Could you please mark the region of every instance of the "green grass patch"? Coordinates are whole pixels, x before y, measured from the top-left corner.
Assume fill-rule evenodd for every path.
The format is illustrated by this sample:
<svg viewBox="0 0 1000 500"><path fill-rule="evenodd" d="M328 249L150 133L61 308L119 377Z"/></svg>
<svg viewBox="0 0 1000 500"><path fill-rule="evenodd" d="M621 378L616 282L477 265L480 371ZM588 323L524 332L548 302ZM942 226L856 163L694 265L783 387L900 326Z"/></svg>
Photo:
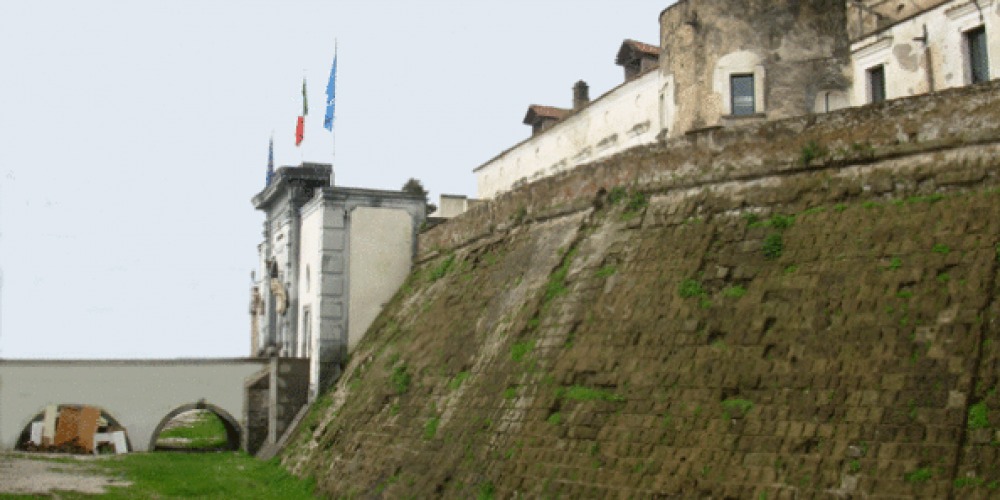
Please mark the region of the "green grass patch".
<svg viewBox="0 0 1000 500"><path fill-rule="evenodd" d="M423 435L423 440L430 440L434 438L436 434L438 427L440 423L440 417L434 416L425 423Z"/></svg>
<svg viewBox="0 0 1000 500"><path fill-rule="evenodd" d="M931 204L936 203L944 199L944 194L936 193L931 195L925 196L918 196L908 197L905 201L910 204L919 203L929 203Z"/></svg>
<svg viewBox="0 0 1000 500"><path fill-rule="evenodd" d="M723 291L723 296L731 298L740 298L744 296L748 291L743 286L737 285L736 285L725 288Z"/></svg>
<svg viewBox="0 0 1000 500"><path fill-rule="evenodd" d="M891 258L890 263L887 268L889 270L896 270L902 267L902 260L900 257L896 256Z"/></svg>
<svg viewBox="0 0 1000 500"><path fill-rule="evenodd" d="M636 215L648 205L648 200L644 194L640 192L634 192L628 197L622 217L625 219L630 219Z"/></svg>
<svg viewBox="0 0 1000 500"><path fill-rule="evenodd" d="M923 483L929 481L933 477L934 473L932 469L924 467L915 470L904 474L904 481L911 483Z"/></svg>
<svg viewBox="0 0 1000 500"><path fill-rule="evenodd" d="M776 259L780 257L783 251L783 239L781 233L772 233L766 237L763 243L762 250L766 258L771 259Z"/></svg>
<svg viewBox="0 0 1000 500"><path fill-rule="evenodd" d="M455 258L454 254L449 256L430 269L428 272L427 279L432 282L439 280L448 274L454 263Z"/></svg>
<svg viewBox="0 0 1000 500"><path fill-rule="evenodd" d="M530 341L519 342L512 345L511 350L511 359L516 362L521 362L525 357L528 354L533 350L534 346L534 342L529 340Z"/></svg>
<svg viewBox="0 0 1000 500"><path fill-rule="evenodd" d="M678 290L679 295L683 298L700 297L707 295L707 293L704 289L699 281L692 279L685 279L680 284Z"/></svg>
<svg viewBox="0 0 1000 500"><path fill-rule="evenodd" d="M484 265L488 267L493 265L497 262L498 258L497 254L493 252L489 252L483 256L482 261Z"/></svg>
<svg viewBox="0 0 1000 500"><path fill-rule="evenodd" d="M967 422L969 429L982 429L990 427L989 414L989 409L985 402L980 402L970 406Z"/></svg>
<svg viewBox="0 0 1000 500"><path fill-rule="evenodd" d="M575 386L566 387L558 389L556 393L557 398L578 401L598 401L621 402L625 401L625 398L610 391L582 386L574 385Z"/></svg>
<svg viewBox="0 0 1000 500"><path fill-rule="evenodd" d="M224 448L228 445L226 429L221 419L210 411L203 411L195 416L191 423L187 425L168 429L160 433L159 438L175 438L188 440L185 444L173 445L191 449Z"/></svg>
<svg viewBox="0 0 1000 500"><path fill-rule="evenodd" d="M573 259L577 251L575 248L566 253L560 266L551 274L546 286L543 301L543 305L557 297L567 292L566 283L566 278Z"/></svg>
<svg viewBox="0 0 1000 500"><path fill-rule="evenodd" d="M794 216L780 214L776 214L768 219L768 225L774 229L783 230L791 227L794 222L795 218Z"/></svg>
<svg viewBox="0 0 1000 500"><path fill-rule="evenodd" d="M814 160L825 157L830 152L827 148L814 140L811 140L802 146L800 153L800 164L805 167L810 165L810 163Z"/></svg>
<svg viewBox="0 0 1000 500"><path fill-rule="evenodd" d="M560 412L554 412L546 420L548 424L553 425L559 425L562 420L562 416Z"/></svg>
<svg viewBox="0 0 1000 500"><path fill-rule="evenodd" d="M396 393L401 395L406 393L410 386L412 379L405 364L396 367L390 377L390 382Z"/></svg>
<svg viewBox="0 0 1000 500"><path fill-rule="evenodd" d="M477 496L477 500L494 500L495 496L495 487L493 483L488 481L488 482L481 484L478 489Z"/></svg>
<svg viewBox="0 0 1000 500"><path fill-rule="evenodd" d="M626 189L620 186L616 186L609 191L606 198L609 204L613 205L617 204L626 198L628 194Z"/></svg>
<svg viewBox="0 0 1000 500"><path fill-rule="evenodd" d="M503 398L508 400L513 399L517 397L517 386L510 386L503 391Z"/></svg>
<svg viewBox="0 0 1000 500"><path fill-rule="evenodd" d="M611 189L606 196L607 201L609 205L616 205L624 201L625 205L624 210L621 217L624 221L632 218L648 205L648 200L644 194L640 192L634 192L630 194L624 187L618 186Z"/></svg>
<svg viewBox="0 0 1000 500"><path fill-rule="evenodd" d="M721 403L723 410L724 417L728 419L737 415L744 416L753 408L754 404L751 400L736 398L730 398L725 400Z"/></svg>
<svg viewBox="0 0 1000 500"><path fill-rule="evenodd" d="M468 377L471 374L467 371L463 371L456 374L449 383L449 390L457 390Z"/></svg>
<svg viewBox="0 0 1000 500"><path fill-rule="evenodd" d="M160 498L248 498L271 499L314 499L314 481L299 479L287 472L277 460L263 461L241 452L220 452L216 453L136 453L112 457L91 463L94 470L121 478L132 483L128 486L109 488L102 498L115 499Z"/></svg>
<svg viewBox="0 0 1000 500"><path fill-rule="evenodd" d="M950 247L946 245L942 244L935 244L932 248L932 252L937 254L946 255L950 253Z"/></svg>
<svg viewBox="0 0 1000 500"><path fill-rule="evenodd" d="M597 278L606 278L616 274L617 270L614 265L607 265L600 268L596 273Z"/></svg>
<svg viewBox="0 0 1000 500"><path fill-rule="evenodd" d="M527 208L524 206L519 206L515 212L511 214L510 218L512 222L516 225L521 224L525 219L527 215Z"/></svg>
<svg viewBox="0 0 1000 500"><path fill-rule="evenodd" d="M983 479L974 477L964 477L955 479L953 483L956 488L977 487L983 485L985 481Z"/></svg>

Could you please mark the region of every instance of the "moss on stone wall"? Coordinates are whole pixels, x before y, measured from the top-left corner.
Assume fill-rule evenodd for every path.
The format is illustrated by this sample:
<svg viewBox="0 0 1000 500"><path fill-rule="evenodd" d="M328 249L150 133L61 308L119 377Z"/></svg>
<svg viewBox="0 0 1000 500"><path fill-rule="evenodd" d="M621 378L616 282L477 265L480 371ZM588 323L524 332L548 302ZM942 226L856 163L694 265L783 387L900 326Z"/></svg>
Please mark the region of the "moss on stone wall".
<svg viewBox="0 0 1000 500"><path fill-rule="evenodd" d="M998 449L1000 362L1000 192L998 188L997 131L969 140L903 150L882 158L861 146L848 160L821 168L802 166L794 145L811 139L772 131L775 143L787 143L787 165L763 164L748 178L704 171L679 180L621 185L643 194L643 204L610 203L605 191L581 189L557 202L523 195L559 188L549 182L483 208L495 222L501 209L524 214L517 222L471 230L475 214L431 235L439 249L431 250L362 340L324 409L284 452L283 463L297 474L315 476L319 489L332 496L434 497L621 497L663 495L681 497L781 498L794 495L990 496L1000 484ZM670 173L673 152L652 150L618 158L620 171ZM777 146L750 142L740 145L748 158ZM948 116L935 116L935 126L949 131ZM768 242L778 236L781 252L767 252ZM571 187L586 180L574 177L563 180Z"/></svg>

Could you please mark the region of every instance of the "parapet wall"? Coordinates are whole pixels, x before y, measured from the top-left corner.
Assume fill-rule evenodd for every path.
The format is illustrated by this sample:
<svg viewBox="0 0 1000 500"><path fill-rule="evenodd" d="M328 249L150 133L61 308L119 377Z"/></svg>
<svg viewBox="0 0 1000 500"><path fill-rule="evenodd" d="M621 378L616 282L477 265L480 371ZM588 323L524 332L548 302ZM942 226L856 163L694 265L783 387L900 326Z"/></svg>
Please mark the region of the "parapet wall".
<svg viewBox="0 0 1000 500"><path fill-rule="evenodd" d="M283 456L283 463L298 474L315 477L320 491L331 497L565 498L987 498L1000 488L1000 434L1000 216L1000 83L825 115L704 133L624 154L514 191L422 235L423 259L360 343L337 386L322 397Z"/></svg>
<svg viewBox="0 0 1000 500"><path fill-rule="evenodd" d="M846 165L867 165L921 153L934 154L951 149L997 140L1000 128L1000 80L989 84L967 87L817 115L812 115L735 127L704 130L647 147L639 148L538 181L478 205L461 215L420 235L419 246L420 260L494 234L519 223L582 210L592 205L597 194L619 186L649 192L683 189L727 181L736 182L813 170L836 170ZM938 185L954 184L946 177L933 182L923 182L919 188L922 193L932 192ZM802 160L810 151L810 143L814 143L816 157L806 164Z"/></svg>

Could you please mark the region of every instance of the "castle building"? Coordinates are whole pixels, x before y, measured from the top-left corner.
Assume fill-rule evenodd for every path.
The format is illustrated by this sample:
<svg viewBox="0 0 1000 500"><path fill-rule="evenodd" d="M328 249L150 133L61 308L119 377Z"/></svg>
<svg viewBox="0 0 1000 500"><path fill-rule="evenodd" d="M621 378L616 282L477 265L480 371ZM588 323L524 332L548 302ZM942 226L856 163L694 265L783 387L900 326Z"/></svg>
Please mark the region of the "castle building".
<svg viewBox="0 0 1000 500"><path fill-rule="evenodd" d="M585 81L573 84L570 107L530 104L523 121L531 128L531 136L475 168L479 199L490 199L519 186L634 147L721 127L821 113L987 81L1000 73L1000 0L776 0L764 3L735 0L681 0L661 11L659 45L627 39L619 46L615 61L623 70L623 82L593 100ZM251 354L310 359L310 397L315 397L327 379L335 378L341 362L406 277L416 250L416 233L426 218L423 198L401 192L334 187L331 165L305 163L279 169L271 183L252 199L255 207L266 213L258 274L252 288ZM457 215L479 201L450 196L435 214L435 221Z"/></svg>
<svg viewBox="0 0 1000 500"><path fill-rule="evenodd" d="M308 358L310 362L309 399L313 400L325 384L339 373L339 366L407 276L416 250L416 234L425 218L425 199L421 196L403 192L340 187L332 185L332 167L326 164L304 163L298 167L280 167L267 187L251 199L254 207L266 213L262 241L258 246L259 268L251 289L251 355Z"/></svg>
<svg viewBox="0 0 1000 500"><path fill-rule="evenodd" d="M616 63L624 68L625 81L591 102L584 82L574 85L572 109L531 104L524 121L532 130L531 136L475 168L479 198L489 199L518 186L638 146L714 128L826 112L987 81L1000 74L1000 0L778 0L767 2L747 2L739 0L680 0L661 12L659 47L627 39L619 49Z"/></svg>

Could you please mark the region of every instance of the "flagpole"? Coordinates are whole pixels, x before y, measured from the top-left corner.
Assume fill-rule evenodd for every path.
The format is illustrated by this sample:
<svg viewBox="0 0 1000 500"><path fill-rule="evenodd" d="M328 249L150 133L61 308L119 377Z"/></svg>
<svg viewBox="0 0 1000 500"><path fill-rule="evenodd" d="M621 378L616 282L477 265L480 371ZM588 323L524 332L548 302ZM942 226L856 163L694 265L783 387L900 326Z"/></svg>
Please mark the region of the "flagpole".
<svg viewBox="0 0 1000 500"><path fill-rule="evenodd" d="M303 94L304 112L306 111L305 107L306 99L306 87L305 83L306 79L306 70L304 67L302 71L303 87ZM304 166L304 152L305 146L299 148L300 152L300 166ZM305 121L306 113L303 113L303 121ZM303 129L305 128L305 124L303 124Z"/></svg>
<svg viewBox="0 0 1000 500"><path fill-rule="evenodd" d="M333 122L331 122L331 134L332 138L331 153L331 176L332 184L336 184L335 168L336 156L336 133L335 126L333 126ZM337 56L338 42L335 37L335 51L334 64L336 64ZM331 69L331 73L335 71L335 66ZM335 79L335 73L330 77Z"/></svg>

